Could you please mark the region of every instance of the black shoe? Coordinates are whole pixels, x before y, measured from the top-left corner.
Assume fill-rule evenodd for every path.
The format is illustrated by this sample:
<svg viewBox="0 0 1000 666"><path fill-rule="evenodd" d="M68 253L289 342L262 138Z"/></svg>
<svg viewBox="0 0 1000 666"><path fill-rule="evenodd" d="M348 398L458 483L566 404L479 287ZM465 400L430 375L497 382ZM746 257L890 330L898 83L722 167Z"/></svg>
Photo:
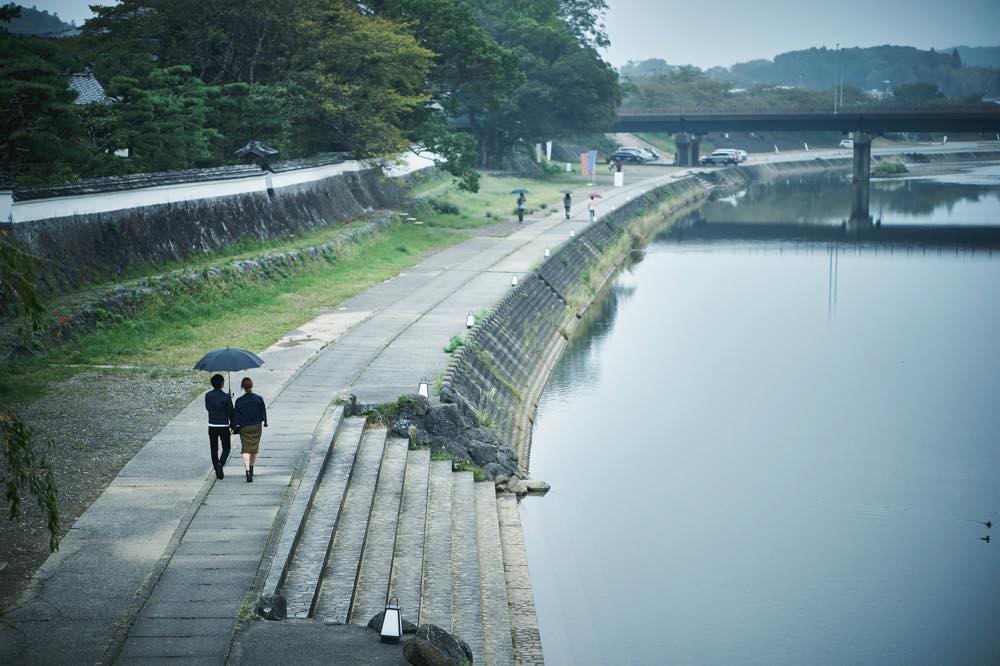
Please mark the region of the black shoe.
<svg viewBox="0 0 1000 666"><path fill-rule="evenodd" d="M246 472L246 480L248 483L253 481L253 477L252 473L248 470Z"/></svg>
<svg viewBox="0 0 1000 666"><path fill-rule="evenodd" d="M224 479L224 473L221 465L217 463L213 465L217 479Z"/></svg>

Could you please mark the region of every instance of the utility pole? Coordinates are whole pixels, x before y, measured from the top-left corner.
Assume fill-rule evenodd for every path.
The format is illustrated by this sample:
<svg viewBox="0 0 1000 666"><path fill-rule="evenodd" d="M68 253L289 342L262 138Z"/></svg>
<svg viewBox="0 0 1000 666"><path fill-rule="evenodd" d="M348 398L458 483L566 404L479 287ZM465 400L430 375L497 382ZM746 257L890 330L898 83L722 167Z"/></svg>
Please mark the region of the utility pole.
<svg viewBox="0 0 1000 666"><path fill-rule="evenodd" d="M833 114L837 114L838 106L838 96L839 74L839 43L836 43L836 50L838 55L835 61L835 69L834 94Z"/></svg>

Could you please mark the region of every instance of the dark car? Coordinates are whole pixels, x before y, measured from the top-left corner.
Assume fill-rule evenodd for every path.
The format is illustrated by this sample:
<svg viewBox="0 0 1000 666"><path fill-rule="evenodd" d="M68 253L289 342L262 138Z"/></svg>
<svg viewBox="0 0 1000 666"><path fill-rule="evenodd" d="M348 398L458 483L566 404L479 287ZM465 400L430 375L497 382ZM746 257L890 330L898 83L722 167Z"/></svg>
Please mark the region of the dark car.
<svg viewBox="0 0 1000 666"><path fill-rule="evenodd" d="M619 149L607 156L607 163L617 162L622 163L642 163L647 161L644 155L636 149Z"/></svg>

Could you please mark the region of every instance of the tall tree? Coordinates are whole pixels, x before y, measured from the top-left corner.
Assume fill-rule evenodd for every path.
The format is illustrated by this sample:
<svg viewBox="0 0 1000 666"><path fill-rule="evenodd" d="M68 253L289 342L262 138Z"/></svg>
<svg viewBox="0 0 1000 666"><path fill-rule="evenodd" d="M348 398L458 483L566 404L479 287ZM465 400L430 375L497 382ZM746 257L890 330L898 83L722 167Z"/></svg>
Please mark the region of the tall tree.
<svg viewBox="0 0 1000 666"><path fill-rule="evenodd" d="M21 184L45 180L74 178L86 170L88 153L83 142L84 132L71 105L77 95L68 89L66 71L71 65L53 42L36 38L16 37L0 31L0 168L13 174Z"/></svg>

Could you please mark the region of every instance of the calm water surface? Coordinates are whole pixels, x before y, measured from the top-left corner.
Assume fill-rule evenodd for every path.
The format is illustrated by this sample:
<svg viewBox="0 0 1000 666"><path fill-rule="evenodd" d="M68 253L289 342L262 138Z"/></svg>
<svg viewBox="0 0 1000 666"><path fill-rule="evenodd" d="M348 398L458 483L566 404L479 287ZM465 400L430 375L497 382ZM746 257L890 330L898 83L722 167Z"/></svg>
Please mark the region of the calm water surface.
<svg viewBox="0 0 1000 666"><path fill-rule="evenodd" d="M544 392L535 429L531 473L554 485L547 497L523 501L521 511L546 659L553 664L898 664L986 664L1000 661L1000 543L979 540L989 531L975 521L1000 520L1000 252L759 243L680 244L665 236L651 245L642 260L622 273L564 357ZM1000 224L1000 169L989 167L946 177L892 182L872 189L872 214L887 224ZM702 209L706 221L789 221L839 223L849 211L850 192L837 178L764 185Z"/></svg>

